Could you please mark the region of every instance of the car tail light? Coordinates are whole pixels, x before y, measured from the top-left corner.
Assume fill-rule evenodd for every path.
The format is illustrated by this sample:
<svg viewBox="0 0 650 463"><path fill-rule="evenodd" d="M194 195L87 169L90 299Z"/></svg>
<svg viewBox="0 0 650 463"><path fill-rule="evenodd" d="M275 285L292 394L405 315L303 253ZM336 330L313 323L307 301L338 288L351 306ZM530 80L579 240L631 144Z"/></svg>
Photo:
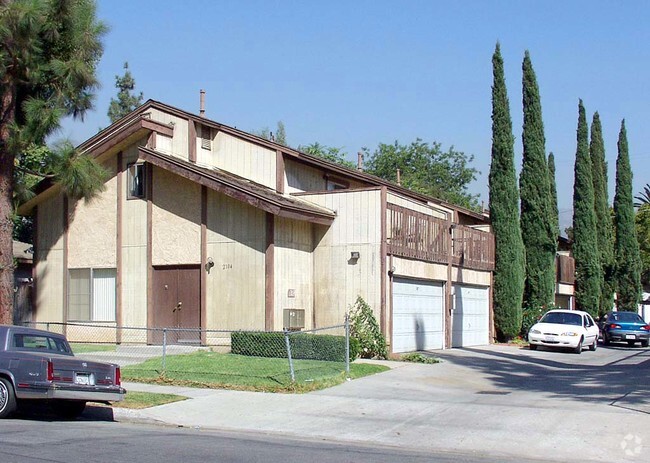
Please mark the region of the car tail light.
<svg viewBox="0 0 650 463"><path fill-rule="evenodd" d="M617 324L613 324L613 323L609 325L609 328L612 329L620 329L623 328L619 325Z"/></svg>
<svg viewBox="0 0 650 463"><path fill-rule="evenodd" d="M121 384L121 372L120 367L116 367L115 376L115 385L120 386Z"/></svg>
<svg viewBox="0 0 650 463"><path fill-rule="evenodd" d="M47 380L50 381L54 381L54 372L53 363L52 361L48 361L47 366Z"/></svg>
<svg viewBox="0 0 650 463"><path fill-rule="evenodd" d="M646 326L642 326L641 329L641 330L650 331L650 325L644 325Z"/></svg>

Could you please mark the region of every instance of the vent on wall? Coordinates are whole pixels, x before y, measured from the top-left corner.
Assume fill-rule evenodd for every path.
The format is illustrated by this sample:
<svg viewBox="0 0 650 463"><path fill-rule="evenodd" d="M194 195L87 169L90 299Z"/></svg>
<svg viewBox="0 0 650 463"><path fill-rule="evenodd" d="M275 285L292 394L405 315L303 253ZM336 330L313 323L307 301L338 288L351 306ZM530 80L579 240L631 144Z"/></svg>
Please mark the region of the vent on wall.
<svg viewBox="0 0 650 463"><path fill-rule="evenodd" d="M206 125L201 125L201 134L200 132L201 140L201 148L208 150L211 150L211 142L212 140L211 131L210 127L204 126Z"/></svg>
<svg viewBox="0 0 650 463"><path fill-rule="evenodd" d="M304 328L305 324L305 309L284 309L283 314L283 325L284 329L291 330L299 330Z"/></svg>

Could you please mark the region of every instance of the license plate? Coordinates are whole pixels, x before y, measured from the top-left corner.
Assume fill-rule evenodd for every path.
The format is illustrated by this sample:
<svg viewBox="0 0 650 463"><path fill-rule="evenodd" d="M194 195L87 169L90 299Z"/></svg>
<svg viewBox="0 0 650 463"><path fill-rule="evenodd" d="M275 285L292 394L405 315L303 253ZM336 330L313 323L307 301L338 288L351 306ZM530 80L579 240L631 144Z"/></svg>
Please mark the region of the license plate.
<svg viewBox="0 0 650 463"><path fill-rule="evenodd" d="M94 379L94 375L86 373L78 373L75 377L75 383L79 385L94 385L95 383Z"/></svg>
<svg viewBox="0 0 650 463"><path fill-rule="evenodd" d="M545 336L544 341L549 342L555 342L556 338L553 336Z"/></svg>
<svg viewBox="0 0 650 463"><path fill-rule="evenodd" d="M625 335L625 339L636 339L636 336L632 334L633 335L627 334L629 335Z"/></svg>

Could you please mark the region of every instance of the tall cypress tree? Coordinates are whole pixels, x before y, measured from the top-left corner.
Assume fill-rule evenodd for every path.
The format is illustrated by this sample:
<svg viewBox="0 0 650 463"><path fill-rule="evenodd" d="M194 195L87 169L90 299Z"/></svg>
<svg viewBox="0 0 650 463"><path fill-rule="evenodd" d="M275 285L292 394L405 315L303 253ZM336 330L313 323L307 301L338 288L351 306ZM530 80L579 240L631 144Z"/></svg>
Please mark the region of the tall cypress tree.
<svg viewBox="0 0 650 463"><path fill-rule="evenodd" d="M523 63L523 108L524 118L522 140L523 138L523 160L520 178L521 212L521 226L526 258L526 280L524 294L524 303L530 307L542 307L554 302L555 284L555 269L556 237L550 218L550 185L545 150L545 140L541 105L538 86L528 51L526 51Z"/></svg>
<svg viewBox="0 0 650 463"><path fill-rule="evenodd" d="M597 242L601 272L601 293L599 315L603 315L613 308L613 295L615 288L613 234L612 218L609 207L607 180L607 168L601 122L597 111L593 116L591 132L590 155L592 165L594 192L594 206L596 217L596 224Z"/></svg>
<svg viewBox="0 0 650 463"><path fill-rule="evenodd" d="M575 168L573 205L573 231L574 235L573 250L576 271L575 292L576 308L586 311L594 316L598 314L600 304L601 282L601 269L597 244L596 217L594 206L594 186L591 161L589 153L588 130L584 106L580 99L577 135L577 146Z"/></svg>
<svg viewBox="0 0 650 463"><path fill-rule="evenodd" d="M548 169L551 200L550 214L551 214L550 220L552 221L553 231L556 241L555 240L557 253L557 239L560 235L559 222L559 214L557 198L557 190L555 174L555 166L554 155L551 151L548 158Z"/></svg>
<svg viewBox="0 0 650 463"><path fill-rule="evenodd" d="M625 121L623 120L621 126L618 142L618 151L614 205L615 245L617 293L617 309L622 310L637 311L637 305L640 299L641 291L640 275L641 271L639 245L637 240L634 222L634 211L632 189L632 174L630 166Z"/></svg>
<svg viewBox="0 0 650 463"><path fill-rule="evenodd" d="M495 236L495 262L493 292L494 315L497 335L500 340L508 340L520 333L522 319L522 305L525 271L524 249L519 220L519 195L514 160L514 140L502 58L498 42L492 58L493 70L492 103L492 147L489 180L489 205L492 228Z"/></svg>

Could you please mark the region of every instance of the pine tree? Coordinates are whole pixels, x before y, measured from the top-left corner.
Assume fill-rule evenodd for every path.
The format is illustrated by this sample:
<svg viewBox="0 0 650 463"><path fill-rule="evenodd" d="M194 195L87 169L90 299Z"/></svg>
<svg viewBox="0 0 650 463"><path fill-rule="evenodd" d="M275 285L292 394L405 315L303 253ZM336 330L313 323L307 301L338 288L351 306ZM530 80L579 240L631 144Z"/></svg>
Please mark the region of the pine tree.
<svg viewBox="0 0 650 463"><path fill-rule="evenodd" d="M614 205L615 247L616 267L617 299L616 303L619 310L637 311L638 304L641 294L640 276L641 270L639 246L636 235L632 188L632 172L630 166L625 121L623 120L621 126L618 142L618 151Z"/></svg>
<svg viewBox="0 0 650 463"><path fill-rule="evenodd" d="M588 140L588 129L585 112L582 100L580 100L578 121L573 203L573 229L574 233L573 252L576 272L575 289L576 308L588 312L593 316L597 316L600 306L601 282L602 277L597 242L596 217L594 206L594 186Z"/></svg>
<svg viewBox="0 0 650 463"><path fill-rule="evenodd" d="M523 106L524 118L522 140L523 138L523 160L520 178L521 213L521 226L526 258L526 280L524 294L524 303L529 307L542 307L554 302L555 286L555 258L557 237L550 219L551 198L549 177L545 151L545 140L541 105L538 86L528 51L526 51L523 63Z"/></svg>
<svg viewBox="0 0 650 463"><path fill-rule="evenodd" d="M135 81L130 72L128 66L128 62L125 62L124 66L125 74L121 77L116 75L115 78L116 82L115 85L118 90L117 99L111 98L110 105L108 111L108 116L111 122L112 123L116 121L131 112L141 104L143 97L142 91L138 96L132 93L135 87Z"/></svg>
<svg viewBox="0 0 650 463"><path fill-rule="evenodd" d="M492 149L489 179L489 205L492 228L495 236L495 261L493 295L495 325L498 338L503 341L513 338L519 333L522 321L522 305L525 271L525 258L518 211L519 195L514 164L514 140L502 58L498 42L493 57L492 116Z"/></svg>
<svg viewBox="0 0 650 463"><path fill-rule="evenodd" d="M557 190L555 174L555 166L554 155L551 151L548 158L548 169L550 186L551 200L551 206L550 211L551 215L550 219L552 222L554 233L556 240L556 253L557 251L557 239L560 235L559 222L559 214L557 198Z"/></svg>
<svg viewBox="0 0 650 463"><path fill-rule="evenodd" d="M612 218L609 206L607 180L607 168L601 122L597 111L593 117L591 132L590 155L592 164L594 191L594 207L596 215L596 222L597 242L601 272L601 293L599 315L603 315L612 309L614 301L615 279L614 271L613 230Z"/></svg>
<svg viewBox="0 0 650 463"><path fill-rule="evenodd" d="M12 219L13 215L14 171L21 168L22 154L33 145L43 145L46 137L58 129L62 116L82 116L92 105L93 91L99 86L95 76L97 64L103 52L100 38L107 28L95 18L96 3L91 0L69 0L47 1L14 0L0 2L0 65L2 80L0 87L0 196L0 323L12 323L13 287ZM94 175L88 176L87 168L96 173L100 170L90 159L69 149L65 149L54 158L56 166L47 166L56 180L61 180L61 169L77 173L66 178L78 182L84 179L83 196L102 187ZM64 191L71 191L76 186L64 181Z"/></svg>

